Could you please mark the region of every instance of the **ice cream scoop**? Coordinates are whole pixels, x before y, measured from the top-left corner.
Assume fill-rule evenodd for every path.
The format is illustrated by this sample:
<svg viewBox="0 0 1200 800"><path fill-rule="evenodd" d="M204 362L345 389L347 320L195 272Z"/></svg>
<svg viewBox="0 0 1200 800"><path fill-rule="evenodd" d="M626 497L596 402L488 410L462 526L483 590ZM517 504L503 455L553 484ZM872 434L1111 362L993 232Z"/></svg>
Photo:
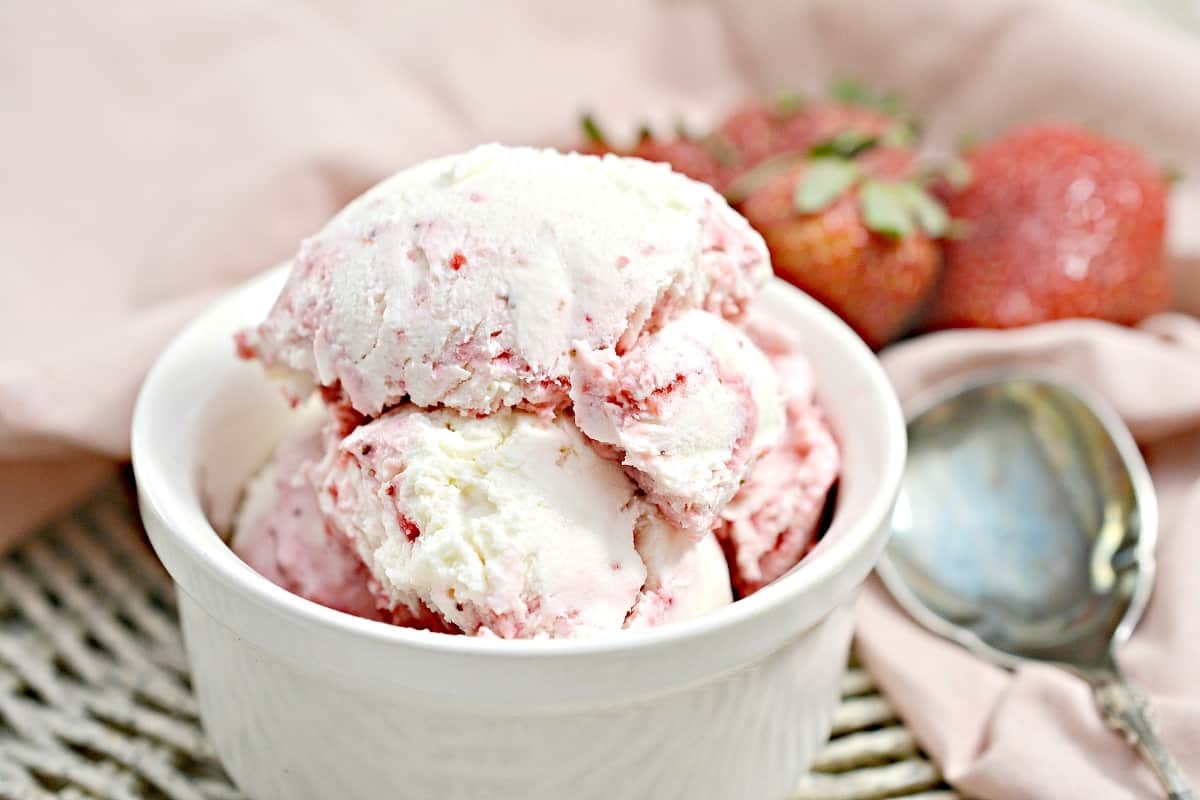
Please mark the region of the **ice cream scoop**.
<svg viewBox="0 0 1200 800"><path fill-rule="evenodd" d="M359 427L339 443L327 458L319 500L330 524L351 542L371 572L379 603L389 609L430 610L467 634L491 633L504 638L577 637L619 630L646 593L673 602L672 572L689 582L711 572L713 565L675 570L672 564L690 559L687 553L666 553L667 545L656 544L652 583L634 538L641 519L653 510L635 496L635 487L618 465L596 454L567 417L548 418L523 411L503 410L485 417L466 417L447 409L426 410L407 405ZM684 600L674 614L650 613L649 605L647 600L646 624L678 618L690 607ZM693 546L679 531L670 531L683 548ZM713 603L698 602L690 606L699 614Z"/></svg>
<svg viewBox="0 0 1200 800"><path fill-rule="evenodd" d="M316 491L308 476L309 468L323 457L322 431L328 419L320 404L313 401L295 412L293 426L277 446L272 458L246 486L244 499L234 526L231 546L245 562L269 580L296 594L326 606L369 618L380 618L374 598L367 587L369 577L363 564L343 538L329 535L318 505Z"/></svg>
<svg viewBox="0 0 1200 800"><path fill-rule="evenodd" d="M702 616L732 602L731 580L725 557L714 535L710 531L697 543L685 535L651 508L640 517L634 533L635 546L646 567L646 581L626 622L626 628L639 629Z"/></svg>
<svg viewBox="0 0 1200 800"><path fill-rule="evenodd" d="M489 145L404 170L360 196L301 248L283 291L265 321L239 338L242 355L257 357L288 379L293 395L302 397L317 384L341 389L352 408L369 417L403 401L483 415L514 405L550 411L567 405L571 347L579 341L593 348L627 349L643 333L694 307L735 317L771 274L763 239L712 188L672 172L667 166L614 156L600 157Z"/></svg>
<svg viewBox="0 0 1200 800"><path fill-rule="evenodd" d="M730 553L732 579L740 594L749 594L793 568L814 541L827 497L841 469L840 451L820 407L815 402L812 369L803 352L803 343L784 326L764 313L752 310L743 324L748 336L765 352L781 381L786 405L786 425L781 439L754 463L733 499L722 508L716 532Z"/></svg>
<svg viewBox="0 0 1200 800"><path fill-rule="evenodd" d="M592 439L608 446L663 514L698 540L707 535L757 459L781 439L784 429L784 409L779 380L768 358L744 333L721 317L694 309L667 323L661 330L645 335L623 355L614 348L591 350L585 342L577 342L571 378L571 395L576 423Z"/></svg>

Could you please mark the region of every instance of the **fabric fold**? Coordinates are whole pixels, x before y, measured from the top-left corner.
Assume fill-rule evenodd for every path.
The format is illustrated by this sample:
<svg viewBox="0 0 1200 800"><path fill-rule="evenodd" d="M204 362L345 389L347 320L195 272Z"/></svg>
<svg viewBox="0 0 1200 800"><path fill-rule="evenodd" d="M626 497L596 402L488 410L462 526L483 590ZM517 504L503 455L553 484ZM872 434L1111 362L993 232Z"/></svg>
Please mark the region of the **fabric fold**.
<svg viewBox="0 0 1200 800"><path fill-rule="evenodd" d="M918 338L889 348L881 357L904 405L930 386L985 368L1045 374L1084 388L1107 401L1133 429L1150 468L1161 506L1155 586L1144 621L1117 656L1131 679L1146 691L1162 736L1193 781L1200 783L1200 687L1193 678L1200 659L1200 621L1195 612L1195 565L1200 559L1200 538L1194 531L1200 515L1200 321L1181 314L1162 314L1133 329L1086 321L1068 321L1003 332L956 331ZM897 606L877 579L871 581L858 608L859 653L924 747L932 753L952 784L971 795L985 798L1106 797L1157 797L1162 793L1152 775L1122 739L1105 726L1083 681L1063 670L1040 664L1023 665L1012 673L986 663L923 630Z"/></svg>

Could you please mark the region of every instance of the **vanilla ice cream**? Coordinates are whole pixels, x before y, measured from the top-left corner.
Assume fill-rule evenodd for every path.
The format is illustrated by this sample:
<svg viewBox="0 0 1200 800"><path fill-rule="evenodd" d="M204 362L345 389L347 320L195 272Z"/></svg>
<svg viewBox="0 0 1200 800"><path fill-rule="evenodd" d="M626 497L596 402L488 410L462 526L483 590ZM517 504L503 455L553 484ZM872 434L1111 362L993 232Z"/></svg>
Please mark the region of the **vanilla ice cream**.
<svg viewBox="0 0 1200 800"><path fill-rule="evenodd" d="M311 402L296 411L292 429L277 446L273 457L246 486L244 499L234 527L231 546L242 559L266 578L296 594L329 607L366 617L380 617L374 598L367 586L369 576L363 564L344 539L329 535L317 501L316 491L308 476L309 468L323 457L324 449L322 430L328 419L319 403Z"/></svg>
<svg viewBox="0 0 1200 800"><path fill-rule="evenodd" d="M409 405L360 427L340 443L330 457L320 499L330 523L352 542L373 576L380 603L389 608L430 609L464 633L490 633L507 638L586 636L631 625L646 626L705 613L731 600L729 574L719 547L712 536L699 548L635 496L635 488L617 465L597 455L568 420L506 409L484 418L468 418L447 410L424 411Z"/></svg>
<svg viewBox="0 0 1200 800"><path fill-rule="evenodd" d="M697 542L685 535L651 508L640 517L634 533L635 546L645 565L647 575L645 583L626 622L626 627L632 629L645 628L702 616L732 602L730 574L723 552L714 534L710 532Z"/></svg>
<svg viewBox="0 0 1200 800"><path fill-rule="evenodd" d="M780 442L769 450L753 465L740 489L720 513L721 522L715 531L732 552L730 568L733 581L741 594L749 594L784 574L800 560L814 540L827 497L840 472L840 450L815 399L812 370L799 339L790 333L787 326L755 310L743 323L748 335L764 350L781 379L786 402L786 430Z"/></svg>
<svg viewBox="0 0 1200 800"><path fill-rule="evenodd" d="M489 632L505 638L584 636L622 628L647 583L647 568L635 545L635 529L647 511L619 466L598 456L567 418L548 419L522 411L504 410L483 418L467 418L448 410L424 411L409 405L354 430L330 455L320 497L328 521L351 541L372 573L382 606L431 609L464 633ZM667 555L654 561L670 571Z"/></svg>
<svg viewBox="0 0 1200 800"><path fill-rule="evenodd" d="M577 342L571 378L571 395L576 423L592 439L609 446L664 515L697 539L706 536L758 457L781 440L784 428L784 408L779 379L767 358L743 332L719 316L693 309L665 324L660 330L645 335L622 355L612 347L592 351L585 342Z"/></svg>
<svg viewBox="0 0 1200 800"><path fill-rule="evenodd" d="M301 398L316 384L339 388L355 410L370 417L407 399L420 407L443 406L478 415L517 405L550 411L567 405L571 347L579 341L592 348L627 348L644 332L693 307L735 317L771 274L764 241L712 188L675 173L665 165L614 156L600 157L489 145L404 170L356 199L300 250L284 290L264 323L239 337L241 353L257 357L289 380L294 395Z"/></svg>

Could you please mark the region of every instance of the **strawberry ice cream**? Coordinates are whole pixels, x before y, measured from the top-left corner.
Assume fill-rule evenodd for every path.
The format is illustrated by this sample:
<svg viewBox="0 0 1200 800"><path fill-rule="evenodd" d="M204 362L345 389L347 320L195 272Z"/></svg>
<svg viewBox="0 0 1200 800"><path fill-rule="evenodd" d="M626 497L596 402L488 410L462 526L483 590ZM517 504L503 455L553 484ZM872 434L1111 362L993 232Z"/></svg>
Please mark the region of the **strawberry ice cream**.
<svg viewBox="0 0 1200 800"><path fill-rule="evenodd" d="M486 417L465 417L446 409L427 411L408 405L356 429L331 452L319 498L328 522L352 543L371 572L381 606L418 613L426 607L465 633L489 633L506 638L584 636L620 629L645 594L644 625L669 614L650 605L673 607L672 619L706 611L730 599L728 571L722 561L701 566L686 537L655 519L655 509L635 498L635 487L617 465L598 456L567 418L547 419L524 411L504 410ZM680 553L669 552L672 544L651 541L654 581L650 583L634 530L662 525L641 538L676 538ZM718 591L690 574L719 571Z"/></svg>
<svg viewBox="0 0 1200 800"><path fill-rule="evenodd" d="M240 349L286 376L298 398L317 384L340 387L355 410L370 417L405 400L423 407L442 406L484 415L512 405L553 411L568 404L569 352L577 341L594 348L627 348L643 333L691 307L735 316L771 275L764 240L711 188L672 172L667 166L638 160L489 145L402 171L359 197L302 247L283 292L264 323L241 336Z"/></svg>
<svg viewBox="0 0 1200 800"><path fill-rule="evenodd" d="M622 356L613 348L592 351L584 342L578 342L570 389L576 423L592 439L611 446L651 501L657 504L664 515L698 539L707 535L757 459L780 440L785 424L780 382L768 358L738 329L720 317L696 310L684 313L655 332L644 336Z"/></svg>
<svg viewBox="0 0 1200 800"><path fill-rule="evenodd" d="M309 403L297 411L294 426L278 445L271 461L248 483L231 542L234 551L255 570L279 586L320 604L364 617L380 617L374 598L367 587L368 575L362 563L343 538L329 535L317 501L316 491L308 476L309 469L322 458L324 451L322 430L327 418L319 403Z"/></svg>
<svg viewBox="0 0 1200 800"><path fill-rule="evenodd" d="M348 612L431 631L509 638L588 637L679 622L712 612L791 569L812 542L826 495L838 472L838 449L814 401L812 375L800 345L754 315L752 299L771 274L763 241L712 189L649 162L490 145L407 169L362 195L300 249L284 289L264 322L238 336L238 353L263 362L293 401L313 404L248 490L232 547L263 575L298 594Z"/></svg>
<svg viewBox="0 0 1200 800"><path fill-rule="evenodd" d="M713 533L707 533L698 543L680 534L679 530L651 510L641 516L634 532L635 546L646 568L647 578L624 625L630 629L646 628L705 615L732 601L730 574L723 552Z"/></svg>
<svg viewBox="0 0 1200 800"><path fill-rule="evenodd" d="M730 570L735 585L743 596L780 577L797 563L814 540L828 494L840 471L840 452L814 396L814 382L811 367L802 350L802 343L780 322L755 311L743 323L748 334L767 355L781 379L786 400L786 430L780 443L767 451L750 470L741 488L721 513L721 522L715 531L731 554Z"/></svg>

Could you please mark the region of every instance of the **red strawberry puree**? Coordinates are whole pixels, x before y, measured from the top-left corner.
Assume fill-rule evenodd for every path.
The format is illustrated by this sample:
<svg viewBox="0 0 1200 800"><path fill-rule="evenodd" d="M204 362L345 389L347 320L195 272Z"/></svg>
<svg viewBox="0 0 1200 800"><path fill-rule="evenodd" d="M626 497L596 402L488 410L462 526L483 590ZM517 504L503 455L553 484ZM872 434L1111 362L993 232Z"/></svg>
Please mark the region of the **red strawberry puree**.
<svg viewBox="0 0 1200 800"><path fill-rule="evenodd" d="M323 429L328 421L319 405L309 405L299 411L293 428L277 447L273 458L247 487L246 494L235 528L232 546L239 556L264 577L298 595L335 609L370 618L383 618L368 587L369 575L365 567L343 539L329 534L317 503L315 489L309 479L309 471L324 453Z"/></svg>
<svg viewBox="0 0 1200 800"><path fill-rule="evenodd" d="M699 539L709 532L757 459L783 437L784 415L779 380L766 356L734 325L703 311L689 311L642 339L622 357L611 349L591 352L583 342L577 343L577 361L572 376L572 397L576 422L586 435L611 448L646 494L670 520Z"/></svg>
<svg viewBox="0 0 1200 800"><path fill-rule="evenodd" d="M781 379L786 402L786 431L781 441L753 465L733 500L723 510L716 534L731 554L731 572L735 587L744 596L775 580L794 566L814 542L827 495L840 472L840 451L819 406L815 402L812 371L798 338L787 334L788 327L764 314L752 312L743 323L748 336L765 352Z"/></svg>

